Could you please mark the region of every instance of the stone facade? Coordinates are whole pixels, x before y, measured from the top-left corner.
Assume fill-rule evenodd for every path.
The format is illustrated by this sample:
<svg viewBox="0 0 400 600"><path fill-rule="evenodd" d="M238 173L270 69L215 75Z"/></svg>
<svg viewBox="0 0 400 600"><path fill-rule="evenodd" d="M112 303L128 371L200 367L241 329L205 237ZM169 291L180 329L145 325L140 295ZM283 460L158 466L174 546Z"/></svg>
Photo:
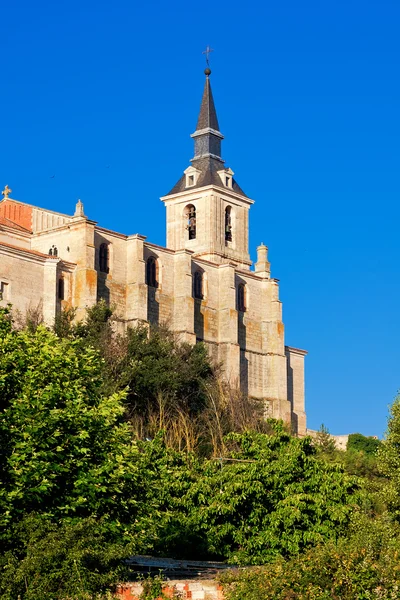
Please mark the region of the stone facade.
<svg viewBox="0 0 400 600"><path fill-rule="evenodd" d="M0 304L11 302L20 312L41 305L45 322L51 326L57 313L69 305L77 309L77 318L84 318L86 309L101 299L114 306L121 323L133 326L139 323L166 324L188 343L205 342L213 359L221 364L227 381L252 396L264 400L268 414L292 424L294 431L301 435L306 434L304 383L304 361L305 351L285 346L278 280L271 278L266 246L262 244L257 248L257 261L252 271L248 245L248 214L253 201L245 195L220 157L208 151L219 149L222 135L219 131L209 80L207 76L195 141L195 157L171 192L161 199L166 207L167 247L156 246L140 235L124 235L101 227L84 215L82 202L78 202L74 215L66 215L36 207L10 198L7 192L0 206Z"/></svg>

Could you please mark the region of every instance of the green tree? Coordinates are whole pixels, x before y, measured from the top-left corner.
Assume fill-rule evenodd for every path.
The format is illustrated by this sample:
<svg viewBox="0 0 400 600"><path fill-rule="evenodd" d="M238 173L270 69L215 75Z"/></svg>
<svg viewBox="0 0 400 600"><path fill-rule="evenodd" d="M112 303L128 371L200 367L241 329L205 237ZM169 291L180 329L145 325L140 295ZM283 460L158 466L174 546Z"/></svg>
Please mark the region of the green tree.
<svg viewBox="0 0 400 600"><path fill-rule="evenodd" d="M13 528L14 548L4 553L0 558L0 595L3 600L14 600L19 596L25 600L90 600L104 598L110 598L116 582L123 580L127 575L127 569L124 565L124 559L128 558L132 551L130 544L123 544L117 536L106 533L101 523L92 518L83 519L75 523L62 522L54 523L37 515L31 514Z"/></svg>
<svg viewBox="0 0 400 600"><path fill-rule="evenodd" d="M162 482L169 515L158 550L182 557L198 556L226 559L237 564L263 564L280 555L292 555L329 538L335 538L346 530L353 508L357 502L357 485L354 479L346 475L340 466L329 464L319 458L309 438L299 439L289 436L278 423L274 435L256 434L231 434L225 442L231 449L219 460L196 461L188 457L190 468L179 468L179 475L168 468L170 483Z"/></svg>
<svg viewBox="0 0 400 600"><path fill-rule="evenodd" d="M128 393L127 402L131 411L146 411L157 406L159 396L165 396L171 402L175 401L180 406L194 413L204 408L207 401L207 396L205 390L205 383L213 378L213 370L208 357L207 350L204 344L191 345L186 343L180 343L174 334L165 328L153 328L149 331L144 326L128 330L127 339L127 359L121 371L121 384L128 386Z"/></svg>
<svg viewBox="0 0 400 600"><path fill-rule="evenodd" d="M390 411L386 436L378 452L378 463L383 474L387 477L389 481L385 491L389 509L392 511L398 521L400 522L400 394L395 399Z"/></svg>
<svg viewBox="0 0 400 600"><path fill-rule="evenodd" d="M347 445L347 449L350 450L362 451L367 455L376 455L377 452L381 445L381 441L379 439L365 436L359 433L349 434Z"/></svg>
<svg viewBox="0 0 400 600"><path fill-rule="evenodd" d="M107 396L101 395L101 361L96 351L90 347L82 348L78 340L61 339L41 326L35 332L11 330L4 322L8 315L3 312L0 316L0 444L1 448L0 525L4 534L9 525L19 521L26 513L39 512L54 520L64 518L105 517L116 526L133 520L141 505L140 494L144 476L139 466L140 456L124 417L124 392Z"/></svg>
<svg viewBox="0 0 400 600"><path fill-rule="evenodd" d="M73 324L74 312L70 310L65 311L58 316L55 323L55 332L61 337L68 337L80 340L84 348L88 346L96 348L103 359L102 368L102 386L105 393L127 390L125 406L130 414L148 415L159 407L160 397L182 409L194 413L199 412L207 403L206 383L213 380L215 368L211 365L205 345L182 343L176 335L163 326L149 328L143 325L128 329L125 334L118 334L114 331L113 322L115 318L113 311L103 300L88 309L85 321Z"/></svg>
<svg viewBox="0 0 400 600"><path fill-rule="evenodd" d="M329 432L328 428L323 424L321 424L320 428L317 433L315 438L315 442L320 451L326 455L331 457L334 455L336 448L335 442Z"/></svg>

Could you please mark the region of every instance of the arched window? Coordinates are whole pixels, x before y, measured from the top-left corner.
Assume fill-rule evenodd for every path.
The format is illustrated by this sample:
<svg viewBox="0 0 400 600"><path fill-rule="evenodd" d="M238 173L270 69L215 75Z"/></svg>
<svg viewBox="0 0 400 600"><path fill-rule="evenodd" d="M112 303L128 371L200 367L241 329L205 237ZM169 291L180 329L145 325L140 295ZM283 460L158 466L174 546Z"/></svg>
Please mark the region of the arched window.
<svg viewBox="0 0 400 600"><path fill-rule="evenodd" d="M107 273L109 273L109 249L107 244L103 242L100 246L99 251L99 266L100 272Z"/></svg>
<svg viewBox="0 0 400 600"><path fill-rule="evenodd" d="M231 212L231 208L229 205L225 210L225 241L230 242L232 242L232 225Z"/></svg>
<svg viewBox="0 0 400 600"><path fill-rule="evenodd" d="M65 290L64 283L64 279L62 278L61 277L58 281L58 299L60 300L64 300L64 288Z"/></svg>
<svg viewBox="0 0 400 600"><path fill-rule="evenodd" d="M58 251L57 247L53 246L53 254L56 258L58 255Z"/></svg>
<svg viewBox="0 0 400 600"><path fill-rule="evenodd" d="M199 299L203 299L204 295L203 288L203 275L200 271L196 271L194 274L193 285L193 292L194 298Z"/></svg>
<svg viewBox="0 0 400 600"><path fill-rule="evenodd" d="M242 312L246 311L246 292L245 285L242 283L238 285L237 292L237 311Z"/></svg>
<svg viewBox="0 0 400 600"><path fill-rule="evenodd" d="M188 238L189 240L197 238L196 237L196 209L194 205L188 205L185 210L185 216L187 220L187 224L186 227L188 231Z"/></svg>
<svg viewBox="0 0 400 600"><path fill-rule="evenodd" d="M48 253L51 257L53 254L53 248L50 248L48 252Z"/></svg>
<svg viewBox="0 0 400 600"><path fill-rule="evenodd" d="M157 274L157 262L155 258L153 257L149 257L146 264L146 282L148 286L153 287L158 287Z"/></svg>

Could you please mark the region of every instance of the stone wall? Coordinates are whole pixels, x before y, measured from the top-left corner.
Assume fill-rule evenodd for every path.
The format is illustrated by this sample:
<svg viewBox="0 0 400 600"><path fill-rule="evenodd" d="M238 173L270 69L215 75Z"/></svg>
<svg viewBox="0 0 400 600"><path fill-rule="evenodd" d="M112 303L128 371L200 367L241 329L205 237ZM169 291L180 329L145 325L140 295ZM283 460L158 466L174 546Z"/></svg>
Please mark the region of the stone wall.
<svg viewBox="0 0 400 600"><path fill-rule="evenodd" d="M222 587L214 580L172 580L165 583L163 590L164 597L171 598L178 598L182 600L223 600L224 597ZM140 600L140 596L143 590L142 584L138 583L126 583L117 587L117 597L121 600Z"/></svg>
<svg viewBox="0 0 400 600"><path fill-rule="evenodd" d="M57 260L29 250L20 250L0 243L0 282L6 285L6 291L0 303L1 307L10 302L17 311L24 315L29 311L39 310L47 324L52 325L56 314Z"/></svg>

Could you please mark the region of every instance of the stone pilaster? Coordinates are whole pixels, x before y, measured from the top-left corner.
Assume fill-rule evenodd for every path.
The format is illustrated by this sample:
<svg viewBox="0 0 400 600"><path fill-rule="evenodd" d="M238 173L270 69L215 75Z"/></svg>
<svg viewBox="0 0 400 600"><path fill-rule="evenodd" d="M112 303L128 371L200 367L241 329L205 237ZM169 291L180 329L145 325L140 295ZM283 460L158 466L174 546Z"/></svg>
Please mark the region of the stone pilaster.
<svg viewBox="0 0 400 600"><path fill-rule="evenodd" d="M146 274L146 264L144 258L144 243L145 237L140 235L135 235L128 238L127 257L127 278L126 301L126 319L128 324L135 325L141 323L145 323L147 319L148 287L145 280Z"/></svg>
<svg viewBox="0 0 400 600"><path fill-rule="evenodd" d="M173 328L175 332L179 334L181 340L193 344L196 342L196 336L194 330L194 301L192 295L192 267L191 262L192 252L185 250L180 250L175 253L174 260L174 295Z"/></svg>
<svg viewBox="0 0 400 600"><path fill-rule="evenodd" d="M95 254L94 235L95 223L83 217L75 217L73 226L71 226L71 236L70 241L72 258L77 265L74 275L74 281L73 306L77 308L77 319L84 319L87 308L93 306L97 300L97 273L95 267Z"/></svg>
<svg viewBox="0 0 400 600"><path fill-rule="evenodd" d="M57 268L59 259L49 258L44 262L43 285L43 318L45 325L51 328L54 324L57 308L57 276L58 270Z"/></svg>
<svg viewBox="0 0 400 600"><path fill-rule="evenodd" d="M284 420L287 424L291 422L291 407L287 397L287 363L284 346L284 326L282 320L282 308L279 299L279 291L278 282L272 278L262 283L262 299L261 306L263 367L263 396L270 406L270 414L275 418Z"/></svg>
<svg viewBox="0 0 400 600"><path fill-rule="evenodd" d="M304 359L308 352L303 350L286 346L285 351L287 360L288 398L291 406L292 416L292 427L294 432L301 436L306 435L305 393Z"/></svg>
<svg viewBox="0 0 400 600"><path fill-rule="evenodd" d="M223 366L223 371L226 378L233 386L239 385L240 377L240 348L238 342L238 314L236 308L235 266L228 264L224 264L219 266L219 359Z"/></svg>

